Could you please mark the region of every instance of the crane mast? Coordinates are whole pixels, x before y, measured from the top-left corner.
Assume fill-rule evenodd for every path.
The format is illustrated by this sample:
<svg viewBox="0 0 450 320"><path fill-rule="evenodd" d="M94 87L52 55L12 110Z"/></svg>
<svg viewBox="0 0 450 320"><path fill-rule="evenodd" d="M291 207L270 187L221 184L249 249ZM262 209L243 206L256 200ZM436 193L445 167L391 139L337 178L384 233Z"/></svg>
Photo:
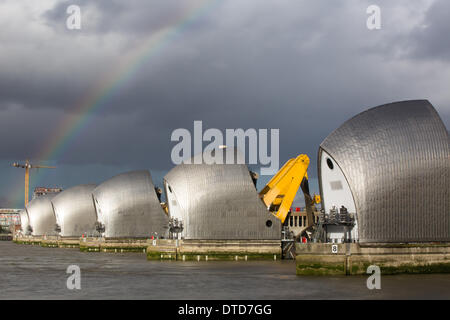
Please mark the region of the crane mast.
<svg viewBox="0 0 450 320"><path fill-rule="evenodd" d="M27 161L23 164L17 163L18 162L13 163L13 167L21 168L25 169L25 199L24 203L26 208L29 201L29 185L30 169L34 168L38 169L43 168L57 168L53 166L34 165L29 162L29 160L25 160Z"/></svg>

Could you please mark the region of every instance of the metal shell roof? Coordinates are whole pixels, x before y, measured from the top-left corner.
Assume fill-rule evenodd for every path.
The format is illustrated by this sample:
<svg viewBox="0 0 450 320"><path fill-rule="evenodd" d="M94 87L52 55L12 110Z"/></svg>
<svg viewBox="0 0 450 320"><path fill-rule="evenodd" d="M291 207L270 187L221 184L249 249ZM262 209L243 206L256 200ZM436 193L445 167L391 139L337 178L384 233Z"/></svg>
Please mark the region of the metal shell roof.
<svg viewBox="0 0 450 320"><path fill-rule="evenodd" d="M150 173L145 170L122 173L104 182L95 188L93 192L94 201L97 213L97 220L105 226L105 231L104 236L108 238L148 238L153 235L158 237L167 233L168 221L168 217L164 212L157 197L151 177Z"/></svg>
<svg viewBox="0 0 450 320"><path fill-rule="evenodd" d="M203 164L181 164L172 169L164 178L165 190L168 199L169 213L183 220L184 228L182 236L187 239L281 239L281 226L280 221L268 212L259 198L246 164ZM266 226L267 220L271 226Z"/></svg>
<svg viewBox="0 0 450 320"><path fill-rule="evenodd" d="M83 234L92 235L95 231L96 213L93 201L92 193L96 186L95 184L87 184L83 185L78 185L65 190L54 197L52 201L57 223L61 229L60 235L64 237L79 237Z"/></svg>
<svg viewBox="0 0 450 320"><path fill-rule="evenodd" d="M29 224L33 229L32 235L37 236L48 235L52 235L56 234L55 229L56 224L56 220L51 201L51 199L56 195L52 194L46 194L38 197L29 202L26 208L28 214L29 220Z"/></svg>
<svg viewBox="0 0 450 320"><path fill-rule="evenodd" d="M27 209L22 209L19 214L21 223L21 228L23 233L26 234L28 230L29 225L29 221L28 214L26 210Z"/></svg>
<svg viewBox="0 0 450 320"><path fill-rule="evenodd" d="M319 162L321 150L325 150L341 168L350 186L357 209L358 228L360 242L450 241L450 159L448 131L433 106L426 100L415 100L392 103L372 108L353 117L329 135L322 143L319 150Z"/></svg>

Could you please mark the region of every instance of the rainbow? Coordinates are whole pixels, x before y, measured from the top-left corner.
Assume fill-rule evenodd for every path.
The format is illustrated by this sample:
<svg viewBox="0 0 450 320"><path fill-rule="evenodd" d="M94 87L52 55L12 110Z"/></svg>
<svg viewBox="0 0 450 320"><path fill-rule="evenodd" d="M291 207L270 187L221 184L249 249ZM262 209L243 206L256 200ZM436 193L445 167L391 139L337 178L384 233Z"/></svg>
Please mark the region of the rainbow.
<svg viewBox="0 0 450 320"><path fill-rule="evenodd" d="M112 95L118 91L123 85L129 81L140 67L149 60L154 57L184 31L194 22L209 12L218 4L220 0L201 0L198 4L190 8L172 23L149 36L140 45L133 49L119 61L116 68L102 76L88 93L80 99L74 106L70 108L70 112L58 125L51 137L33 158L39 161L46 161L59 159L76 139L92 118L91 116L106 106ZM20 208L23 203L23 192L14 190L15 207ZM34 181L38 183L42 178L45 173L45 169L31 175Z"/></svg>

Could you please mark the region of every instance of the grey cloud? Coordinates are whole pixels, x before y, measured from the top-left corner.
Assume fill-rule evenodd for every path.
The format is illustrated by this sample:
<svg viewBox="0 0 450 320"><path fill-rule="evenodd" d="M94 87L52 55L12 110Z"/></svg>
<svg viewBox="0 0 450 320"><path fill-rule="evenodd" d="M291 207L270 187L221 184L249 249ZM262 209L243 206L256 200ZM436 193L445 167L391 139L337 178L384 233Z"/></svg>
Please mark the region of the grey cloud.
<svg viewBox="0 0 450 320"><path fill-rule="evenodd" d="M140 63L128 79L115 88L94 112L61 156L52 160L73 170L94 166L107 166L118 170L148 168L162 172L172 167L170 133L177 128L192 129L194 120L202 120L205 128L233 128L280 129L280 162L304 152L311 157L310 177L317 176L315 167L318 145L327 135L350 117L370 107L397 100L427 98L435 105L448 127L450 123L450 93L443 89L450 80L450 63L443 59L439 65L432 64L437 54L425 50L425 42L435 38L412 32L423 20L408 21L409 14L397 16L398 11L409 13L408 1L385 1L381 3L385 20L382 30L372 32L366 29L366 9L370 1L348 1L333 5L326 1L285 1L221 1L210 11L186 27ZM3 151L0 159L25 159L37 154L49 140L64 117L76 115L76 106L95 86L112 79L104 76L115 72L127 55L170 21L179 21L182 14L199 2L157 1L59 1L53 9L43 11L44 27L30 23L38 32L21 43L16 38L25 39L19 30L10 30L10 36L2 44L0 82L0 146ZM82 31L70 32L64 29L66 6L70 4L79 4L96 21L84 21ZM434 12L444 5L439 0L428 9L420 0L419 12L431 23L425 31L436 35L450 26ZM78 176L51 173L45 182L62 181L69 185L82 179L95 178L95 169ZM399 45L417 49L415 55L396 55ZM448 53L443 43L439 55L443 57ZM401 27L401 22L412 24L411 29ZM21 50L22 46L33 48L28 51Z"/></svg>
<svg viewBox="0 0 450 320"><path fill-rule="evenodd" d="M437 1L432 4L426 14L422 24L414 29L411 35L414 39L412 51L413 56L423 59L427 59L434 58L447 61L450 61L450 41L448 41L448 36L450 32L449 14L450 10L450 2L442 0L441 1Z"/></svg>
<svg viewBox="0 0 450 320"><path fill-rule="evenodd" d="M52 9L48 10L42 14L43 18L47 20L47 24L59 32L70 32L65 27L65 22L68 16L66 10L71 5L76 5L80 7L82 15L82 28L84 33L100 35L99 34L115 33L124 34L128 36L144 35L158 30L176 22L192 9L203 2L200 0L190 0L186 1L168 0L161 1L155 0L130 0L126 1L116 0L99 1L85 0L65 0L57 3Z"/></svg>

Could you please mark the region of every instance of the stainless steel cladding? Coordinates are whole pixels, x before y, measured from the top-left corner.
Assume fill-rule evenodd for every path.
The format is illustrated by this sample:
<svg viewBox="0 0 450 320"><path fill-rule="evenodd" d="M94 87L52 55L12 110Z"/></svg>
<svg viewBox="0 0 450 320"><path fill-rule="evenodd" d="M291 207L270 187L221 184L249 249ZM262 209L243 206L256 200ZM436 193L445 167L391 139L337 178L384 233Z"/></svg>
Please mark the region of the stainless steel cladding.
<svg viewBox="0 0 450 320"><path fill-rule="evenodd" d="M323 201L322 205L326 208L335 205L339 207L339 199L333 195L341 194L343 201L348 201L351 208L353 201L357 220L359 242L409 242L450 241L450 156L448 131L433 106L426 100L411 101L397 102L376 107L361 113L347 121L324 140L319 148L319 181ZM345 197L347 186L350 196Z"/></svg>
<svg viewBox="0 0 450 320"><path fill-rule="evenodd" d="M168 229L168 218L161 206L159 201L149 172L145 170L122 173L104 182L95 188L93 192L94 203L96 208L98 223L104 229L103 234L106 238L148 238L152 236L166 236Z"/></svg>
<svg viewBox="0 0 450 320"><path fill-rule="evenodd" d="M29 223L32 229L32 236L54 235L56 234L55 229L56 224L56 220L51 201L51 199L56 195L52 194L46 194L38 197L29 202L26 208L28 213Z"/></svg>
<svg viewBox="0 0 450 320"><path fill-rule="evenodd" d="M26 209L22 209L19 214L21 223L21 229L23 234L30 234L30 227L28 215Z"/></svg>
<svg viewBox="0 0 450 320"><path fill-rule="evenodd" d="M52 202L56 218L56 222L60 229L60 235L64 237L80 237L82 234L91 235L95 234L96 213L93 201L92 193L96 186L95 184L87 184L83 185L79 185L66 190L53 197Z"/></svg>
<svg viewBox="0 0 450 320"><path fill-rule="evenodd" d="M281 222L268 212L257 194L256 189L246 164L182 164L175 167L165 176L164 181L166 197L171 218L181 219L183 223L183 230L180 236L186 239L256 239L281 239Z"/></svg>

